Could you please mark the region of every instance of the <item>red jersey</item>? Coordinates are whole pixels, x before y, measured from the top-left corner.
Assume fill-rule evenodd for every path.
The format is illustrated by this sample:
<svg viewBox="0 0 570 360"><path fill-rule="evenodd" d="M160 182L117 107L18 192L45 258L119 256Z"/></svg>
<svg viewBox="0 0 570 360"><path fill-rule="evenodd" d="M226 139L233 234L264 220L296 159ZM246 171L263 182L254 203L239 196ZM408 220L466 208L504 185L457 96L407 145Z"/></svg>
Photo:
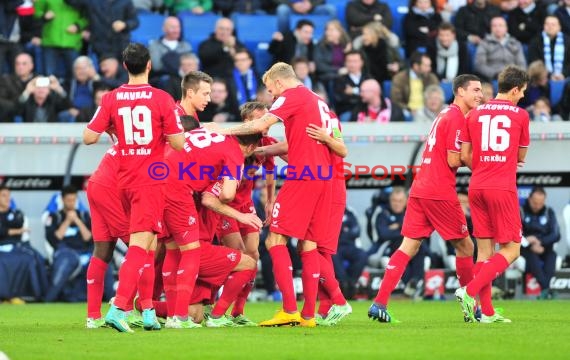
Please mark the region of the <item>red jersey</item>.
<svg viewBox="0 0 570 360"><path fill-rule="evenodd" d="M175 106L176 104L176 110L178 115L181 116L191 115L187 113L180 103L180 101L176 101ZM199 123L199 119L197 113L193 113L192 115Z"/></svg>
<svg viewBox="0 0 570 360"><path fill-rule="evenodd" d="M91 130L97 133L102 133L114 125L118 140L118 149L119 163L118 182L119 188L129 188L148 185L153 185L160 181L149 176L149 166L154 163L163 161L166 142L165 136L180 134L182 130L173 99L165 92L147 85L124 85L104 95L102 101L88 127Z"/></svg>
<svg viewBox="0 0 570 360"><path fill-rule="evenodd" d="M219 181L219 177L229 176L241 180L244 161L244 157L236 138L232 136L226 136L212 132L204 128L200 128L185 133L186 142L182 151L178 152L173 149L167 148L165 155L166 161L170 171L166 193L169 198L176 199L176 192L190 193L204 191L211 183Z"/></svg>
<svg viewBox="0 0 570 360"><path fill-rule="evenodd" d="M107 150L100 163L96 170L94 171L88 181L107 186L117 186L117 175L119 167L119 161L117 155L118 150L117 145L113 145L112 147Z"/></svg>
<svg viewBox="0 0 570 360"><path fill-rule="evenodd" d="M530 143L529 124L529 116L527 111L507 101L494 99L487 103L479 106L468 114L466 124L460 136L460 141L472 144L472 176L469 184L470 189L495 189L516 192L516 176L519 147L528 147Z"/></svg>
<svg viewBox="0 0 570 360"><path fill-rule="evenodd" d="M456 152L460 152L460 145L459 140L460 134L465 122L465 117L460 108L456 104L452 104L447 108L442 110L432 124L425 146L422 156L419 172L416 174L410 190L410 196L421 198L437 200L457 200L456 187L456 178L457 168L451 168L447 162L448 151Z"/></svg>
<svg viewBox="0 0 570 360"><path fill-rule="evenodd" d="M310 123L321 127L330 128L331 119L337 118L323 99L304 86L300 85L296 87L285 90L279 98L275 100L269 112L284 122L286 138L289 146L288 150L289 166L297 175L296 180L313 180L318 179L319 167L328 167L331 161L330 152L327 146L307 136L306 129ZM303 170L310 170L311 175L303 176ZM328 170L320 169L320 173L325 177Z"/></svg>

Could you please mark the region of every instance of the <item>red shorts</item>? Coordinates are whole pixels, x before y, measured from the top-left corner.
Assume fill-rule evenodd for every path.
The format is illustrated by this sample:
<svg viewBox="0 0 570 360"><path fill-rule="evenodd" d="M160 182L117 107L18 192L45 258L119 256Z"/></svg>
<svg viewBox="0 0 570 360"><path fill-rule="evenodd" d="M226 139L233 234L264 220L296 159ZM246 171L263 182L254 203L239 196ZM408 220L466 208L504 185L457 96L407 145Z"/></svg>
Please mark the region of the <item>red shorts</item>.
<svg viewBox="0 0 570 360"><path fill-rule="evenodd" d="M196 304L201 303L208 304L212 303L210 302L213 286L197 278L193 292L191 297L190 304Z"/></svg>
<svg viewBox="0 0 570 360"><path fill-rule="evenodd" d="M221 215L220 221L218 225L218 234L220 238L232 233L239 233L243 237L251 233L258 233L261 231L249 225L243 224L232 218L222 215ZM247 203L235 210L241 211L239 212L243 213L251 213L256 214L255 208L253 203Z"/></svg>
<svg viewBox="0 0 570 360"><path fill-rule="evenodd" d="M221 286L241 260L241 252L238 250L229 248L222 246L218 246L214 245L209 242L201 241L200 244L200 265L198 275L198 279L213 286Z"/></svg>
<svg viewBox="0 0 570 360"><path fill-rule="evenodd" d="M189 197L189 201L175 201L167 200L164 210L164 220L167 233L171 236L178 246L182 246L199 240L199 219L193 198Z"/></svg>
<svg viewBox="0 0 570 360"><path fill-rule="evenodd" d="M430 237L433 231L437 231L444 240L456 240L465 238L469 235L465 216L458 200L439 200L410 197L408 201L401 232L403 236L413 239L422 239Z"/></svg>
<svg viewBox="0 0 570 360"><path fill-rule="evenodd" d="M326 242L329 234L329 226L331 207L332 192L331 181L315 180L287 180L279 192L274 205L272 213L272 219L270 227L270 231L276 233L296 238L300 240L310 240L318 243Z"/></svg>
<svg viewBox="0 0 570 360"><path fill-rule="evenodd" d="M87 189L87 196L90 208L91 220L91 229L93 241L98 242L102 242L115 241L119 238L128 243L129 237L128 219L122 206L119 194L119 190L115 187L108 187L98 183L93 182L89 182Z"/></svg>
<svg viewBox="0 0 570 360"><path fill-rule="evenodd" d="M339 203L332 203L331 206L330 222L329 223L327 240L320 243L318 245L319 250L326 253L331 254L336 254L338 246L338 242L345 210L347 204Z"/></svg>
<svg viewBox="0 0 570 360"><path fill-rule="evenodd" d="M129 220L129 233L144 232L151 232L158 234L162 232L162 219L164 204L164 197L162 191L163 184L158 184L129 188L119 189L121 202Z"/></svg>
<svg viewBox="0 0 570 360"><path fill-rule="evenodd" d="M199 241L211 242L214 238L216 234L221 216L220 214L216 212L211 210L204 206L201 206L198 211L199 219L200 222L199 227Z"/></svg>
<svg viewBox="0 0 570 360"><path fill-rule="evenodd" d="M522 227L518 197L516 193L502 190L486 189L469 190L469 201L474 230L474 237L484 239L492 239L497 243L502 244L512 242L520 243L522 235Z"/></svg>

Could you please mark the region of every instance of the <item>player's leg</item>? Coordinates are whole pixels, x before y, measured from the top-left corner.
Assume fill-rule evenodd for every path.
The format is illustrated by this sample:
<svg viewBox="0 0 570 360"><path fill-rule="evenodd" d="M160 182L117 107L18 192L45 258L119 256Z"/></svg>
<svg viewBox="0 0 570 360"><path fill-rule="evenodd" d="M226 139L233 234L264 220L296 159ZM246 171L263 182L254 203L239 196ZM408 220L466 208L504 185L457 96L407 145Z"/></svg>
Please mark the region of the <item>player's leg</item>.
<svg viewBox="0 0 570 360"><path fill-rule="evenodd" d="M333 262L331 254L319 251L320 270L319 293L319 301L320 301L318 313L322 315L325 315L323 320L318 320L318 324L328 326L335 325L348 315L352 313L352 308L343 296L338 282L335 277ZM330 308L325 311L325 307L327 302L330 304Z"/></svg>
<svg viewBox="0 0 570 360"><path fill-rule="evenodd" d="M160 324L156 316L156 312L154 308L152 299L154 287L155 270L154 268L155 252L157 245L156 234L148 250L147 256L138 281L138 293L142 309L143 327L146 330L160 330Z"/></svg>
<svg viewBox="0 0 570 360"><path fill-rule="evenodd" d="M301 313L301 325L311 327L316 326L316 321L314 320L316 303L320 276L320 265L319 252L317 248L317 242L309 240L298 241L298 248L302 263L302 272L301 277L303 285L304 304Z"/></svg>
<svg viewBox="0 0 570 360"><path fill-rule="evenodd" d="M176 274L176 300L174 314L174 318L182 323L192 321L189 317L188 310L190 304L190 300L193 292L200 264L200 252L201 250L199 241L194 241L188 242L175 235L175 238L180 251L180 259Z"/></svg>
<svg viewBox="0 0 570 360"><path fill-rule="evenodd" d="M456 271L458 280L461 286L465 286L472 280L473 276L474 266L473 261L474 245L472 240L470 236L464 238L459 240L451 240L451 243L455 250L456 258Z"/></svg>
<svg viewBox="0 0 570 360"><path fill-rule="evenodd" d="M180 251L174 239L170 237L165 242L166 253L162 269L162 275L167 306L167 324L168 326L175 314L176 299L177 295L176 282L176 276L180 259Z"/></svg>
<svg viewBox="0 0 570 360"><path fill-rule="evenodd" d="M104 280L108 265L112 258L116 242L114 241L96 241L94 244L94 250L87 271L87 328L97 328L103 326L105 323L101 316L101 308L104 286Z"/></svg>
<svg viewBox="0 0 570 360"><path fill-rule="evenodd" d="M235 301L232 311L232 316L235 323L244 326L256 326L257 324L247 318L244 314L244 308L248 297L254 286L257 273L257 262L259 259L259 231L257 230L250 232L244 231L243 238L245 250L245 254L253 258L256 263L256 265L250 279L245 285Z"/></svg>
<svg viewBox="0 0 570 360"><path fill-rule="evenodd" d="M155 252L154 265L155 273L155 277L153 289L153 294L152 296L153 300L159 300L163 293L164 286L162 278L162 269L166 252L166 250L164 242L164 238L159 238L157 244L157 248Z"/></svg>

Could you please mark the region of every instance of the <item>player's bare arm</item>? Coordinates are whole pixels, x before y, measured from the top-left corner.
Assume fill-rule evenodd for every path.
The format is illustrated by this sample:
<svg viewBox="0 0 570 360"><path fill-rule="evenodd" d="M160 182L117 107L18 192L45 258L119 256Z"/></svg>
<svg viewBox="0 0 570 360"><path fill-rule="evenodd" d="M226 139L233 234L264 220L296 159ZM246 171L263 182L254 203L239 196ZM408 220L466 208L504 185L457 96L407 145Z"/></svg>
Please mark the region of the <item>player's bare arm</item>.
<svg viewBox="0 0 570 360"><path fill-rule="evenodd" d="M460 158L462 163L470 169L472 168L472 147L471 143L462 143L461 146L461 153Z"/></svg>
<svg viewBox="0 0 570 360"><path fill-rule="evenodd" d="M306 129L308 136L328 146L334 153L343 158L347 157L348 150L341 137L333 137L328 134L327 130L314 124L310 124Z"/></svg>
<svg viewBox="0 0 570 360"><path fill-rule="evenodd" d="M269 114L266 114L260 118L251 121L245 122L237 126L223 129L218 132L224 135L246 135L265 132L273 125L279 121L279 119L273 115Z"/></svg>
<svg viewBox="0 0 570 360"><path fill-rule="evenodd" d="M242 213L238 211L230 206L222 203L219 198L213 195L208 193L203 193L201 203L209 209L216 212L234 219L241 223L254 227L258 229L262 227L263 223L255 214L249 213Z"/></svg>
<svg viewBox="0 0 570 360"><path fill-rule="evenodd" d="M168 142L172 148L178 151L182 150L184 145L185 139L184 133L179 133L181 134L169 135L167 137Z"/></svg>
<svg viewBox="0 0 570 360"><path fill-rule="evenodd" d="M83 141L85 145L91 145L97 143L99 139L101 134L89 129L90 128L85 128L83 132Z"/></svg>
<svg viewBox="0 0 570 360"><path fill-rule="evenodd" d="M221 192L219 196L219 200L224 204L226 204L232 201L235 197L237 190L238 184L238 180L232 178L226 177L223 178L222 188Z"/></svg>
<svg viewBox="0 0 570 360"><path fill-rule="evenodd" d="M464 165L461 159L461 152L449 151L447 153L447 160L449 167L454 168L458 168Z"/></svg>
<svg viewBox="0 0 570 360"><path fill-rule="evenodd" d="M279 156L286 155L288 152L288 144L286 141L282 141L277 143L265 146L257 147L254 152L256 154L271 156Z"/></svg>
<svg viewBox="0 0 570 360"><path fill-rule="evenodd" d="M518 167L522 167L524 165L528 149L527 147L519 147L518 154Z"/></svg>

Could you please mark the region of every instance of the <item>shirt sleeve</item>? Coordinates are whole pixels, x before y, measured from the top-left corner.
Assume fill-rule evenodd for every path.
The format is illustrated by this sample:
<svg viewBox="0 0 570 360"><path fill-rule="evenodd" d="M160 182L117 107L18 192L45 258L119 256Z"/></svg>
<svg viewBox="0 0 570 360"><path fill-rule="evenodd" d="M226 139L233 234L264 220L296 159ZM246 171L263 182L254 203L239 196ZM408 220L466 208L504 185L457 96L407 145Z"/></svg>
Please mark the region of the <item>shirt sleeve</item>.
<svg viewBox="0 0 570 360"><path fill-rule="evenodd" d="M111 127L111 115L109 110L111 102L110 99L111 93L107 93L103 98L100 105L97 109L93 117L87 126L87 128L96 133L100 134L104 132Z"/></svg>
<svg viewBox="0 0 570 360"><path fill-rule="evenodd" d="M288 98L284 96L281 96L275 100L269 111L269 113L275 116L282 121L286 121L294 112L299 110L295 105L295 103L291 97Z"/></svg>
<svg viewBox="0 0 570 360"><path fill-rule="evenodd" d="M530 119L527 111L524 112L524 117L522 123L522 129L519 141L519 147L528 147L530 144L530 131L529 127Z"/></svg>
<svg viewBox="0 0 570 360"><path fill-rule="evenodd" d="M459 142L464 143L471 143L471 138L469 130L469 126L468 126L471 119L471 118L470 114L468 116L463 123L462 127L460 131L459 140Z"/></svg>
<svg viewBox="0 0 570 360"><path fill-rule="evenodd" d="M180 118L178 114L177 107L173 100L170 96L164 96L163 100L165 105L163 109L164 109L163 123L163 132L165 136L174 135L178 134L183 133L183 128L181 124Z"/></svg>
<svg viewBox="0 0 570 360"><path fill-rule="evenodd" d="M451 116L447 131L446 147L447 151L460 152L461 148L460 138L463 127L464 127L465 119L464 117L457 114L457 116Z"/></svg>

